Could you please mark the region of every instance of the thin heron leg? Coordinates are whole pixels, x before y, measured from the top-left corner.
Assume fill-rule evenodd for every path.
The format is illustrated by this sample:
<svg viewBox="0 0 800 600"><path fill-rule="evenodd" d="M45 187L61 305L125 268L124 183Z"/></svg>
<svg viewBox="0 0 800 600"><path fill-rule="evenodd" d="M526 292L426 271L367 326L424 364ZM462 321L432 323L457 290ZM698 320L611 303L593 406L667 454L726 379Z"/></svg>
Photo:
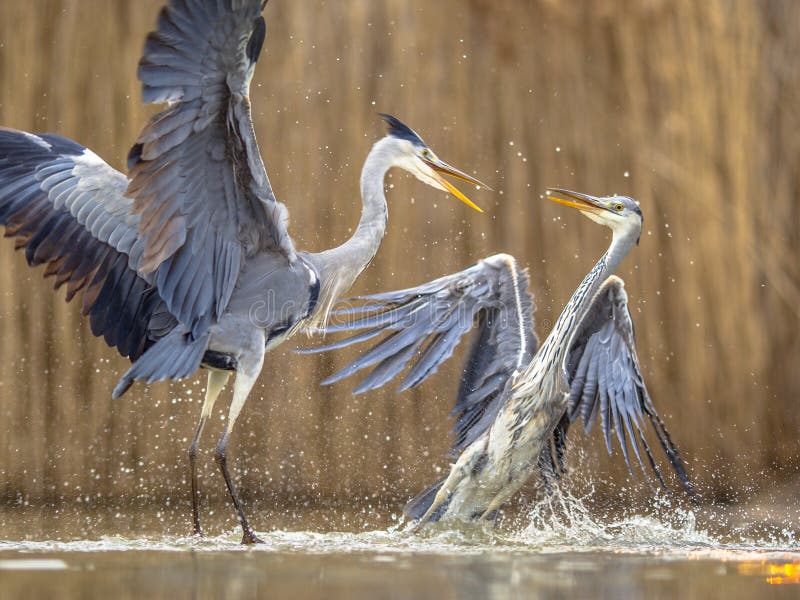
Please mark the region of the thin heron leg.
<svg viewBox="0 0 800 600"><path fill-rule="evenodd" d="M205 400L202 409L200 418L191 443L188 449L191 477L193 520L194 535L202 536L199 515L199 493L197 471L197 453L199 440L206 422L218 397L228 380L230 373L222 371L210 370L208 376Z"/></svg>
<svg viewBox="0 0 800 600"><path fill-rule="evenodd" d="M494 497L484 512L480 515L479 520L482 521L489 521L492 515L495 511L499 509L503 502L499 494Z"/></svg>
<svg viewBox="0 0 800 600"><path fill-rule="evenodd" d="M234 505L243 533L242 544L264 543L255 535L248 522L241 501L233 483L227 464L227 448L229 435L253 385L260 371L263 360L263 355L257 369L252 372L238 371L234 382L233 397L229 412L229 416L222 435L216 447L215 458L224 478Z"/></svg>
<svg viewBox="0 0 800 600"><path fill-rule="evenodd" d="M416 524L410 530L411 533L418 533L421 529L430 519L436 511L450 496L450 490L448 486L449 480L450 478L447 479L437 493L431 505Z"/></svg>
<svg viewBox="0 0 800 600"><path fill-rule="evenodd" d="M473 456L462 464L463 453L459 460L452 466L451 471L447 478L437 493L431 505L416 524L410 529L411 533L417 533L432 517L441 506L450 499L451 495L465 479L469 477L469 473L475 471L475 459L479 459L484 454L479 454L477 457Z"/></svg>

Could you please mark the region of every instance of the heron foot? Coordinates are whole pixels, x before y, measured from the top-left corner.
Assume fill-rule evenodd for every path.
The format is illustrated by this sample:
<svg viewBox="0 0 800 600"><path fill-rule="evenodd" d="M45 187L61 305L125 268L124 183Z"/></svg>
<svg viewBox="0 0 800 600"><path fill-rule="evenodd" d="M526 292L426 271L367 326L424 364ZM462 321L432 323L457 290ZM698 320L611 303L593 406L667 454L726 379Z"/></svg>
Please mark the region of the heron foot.
<svg viewBox="0 0 800 600"><path fill-rule="evenodd" d="M426 523L423 519L419 519L409 530L409 534L418 534L422 529Z"/></svg>
<svg viewBox="0 0 800 600"><path fill-rule="evenodd" d="M263 544L266 542L257 536L252 530L244 530L243 533L242 542L240 542L244 545L250 545Z"/></svg>

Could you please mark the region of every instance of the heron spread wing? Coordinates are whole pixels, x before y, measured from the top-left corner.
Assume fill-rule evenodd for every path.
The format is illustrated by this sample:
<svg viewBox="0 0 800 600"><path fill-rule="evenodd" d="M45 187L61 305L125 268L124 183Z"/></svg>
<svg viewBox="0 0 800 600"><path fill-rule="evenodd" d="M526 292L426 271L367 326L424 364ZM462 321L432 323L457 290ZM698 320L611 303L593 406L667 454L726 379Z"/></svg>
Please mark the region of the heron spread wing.
<svg viewBox="0 0 800 600"><path fill-rule="evenodd" d="M645 417L650 423L669 461L689 496L694 494L682 459L648 393L642 377L635 346L635 336L623 282L619 277L611 276L601 286L572 338L564 366L569 392L567 416L571 424L581 418L587 435L595 421L600 423L608 452L612 453L612 438L615 433L629 471L633 473L629 452L629 445L647 478L647 472L642 456L642 449L650 468L662 486L666 485L645 437L646 424ZM565 420L563 427L565 435L567 424Z"/></svg>
<svg viewBox="0 0 800 600"><path fill-rule="evenodd" d="M32 266L47 264L45 276L55 276L55 288L67 285L67 300L84 288L83 313L89 315L92 332L133 360L138 358L152 339L154 322L165 316L164 326L172 318L152 287L133 267L142 251L142 244L137 242L138 215L130 214L131 202L124 194L128 181L124 175L110 167L91 151L72 141L52 134L37 135L0 128L0 224L5 225L5 236L17 238L17 248L25 248L26 259Z"/></svg>
<svg viewBox="0 0 800 600"><path fill-rule="evenodd" d="M365 369L371 371L354 392L359 393L380 387L398 375L407 365L412 364L399 387L400 391L416 386L433 374L451 355L462 336L477 324L477 332L463 370L454 412L456 419L453 453L458 453L483 433L493 421L499 408L502 393L510 377L532 359L538 344L533 328L533 302L528 290L527 275L510 255L501 254L489 257L464 270L413 288L358 298L365 302L353 308L343 308L334 313L335 322L326 328L327 332L360 332L350 338L305 352L321 352L360 343L388 333L383 339L323 383L333 383Z"/></svg>
<svg viewBox="0 0 800 600"><path fill-rule="evenodd" d="M287 231L287 210L275 199L257 146L248 95L251 78L265 38L265 23L261 13L266 2L261 0L172 0L161 12L156 30L148 36L138 70L145 102L170 104L146 124L128 157L131 180L126 194L133 199L133 211L141 217L137 229L145 247L137 267L142 274L151 276L170 311L198 337L225 311L245 259L260 251L275 251L294 261L295 251Z"/></svg>

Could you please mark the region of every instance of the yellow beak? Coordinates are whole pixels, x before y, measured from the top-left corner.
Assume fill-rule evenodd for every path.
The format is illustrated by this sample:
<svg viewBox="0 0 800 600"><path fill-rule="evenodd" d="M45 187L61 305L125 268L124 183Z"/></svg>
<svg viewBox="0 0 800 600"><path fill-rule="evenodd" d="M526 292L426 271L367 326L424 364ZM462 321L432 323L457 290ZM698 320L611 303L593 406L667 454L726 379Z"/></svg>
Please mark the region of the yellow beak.
<svg viewBox="0 0 800 600"><path fill-rule="evenodd" d="M599 213L608 209L603 205L599 199L589 195L560 188L548 188L546 192L546 197L550 200L563 205L581 210L595 213Z"/></svg>
<svg viewBox="0 0 800 600"><path fill-rule="evenodd" d="M478 186L491 190L491 188L479 180L463 172L436 158L424 161L435 171L435 175L438 182L454 196L473 209L481 213L484 211L474 203L452 184L438 173L446 174Z"/></svg>

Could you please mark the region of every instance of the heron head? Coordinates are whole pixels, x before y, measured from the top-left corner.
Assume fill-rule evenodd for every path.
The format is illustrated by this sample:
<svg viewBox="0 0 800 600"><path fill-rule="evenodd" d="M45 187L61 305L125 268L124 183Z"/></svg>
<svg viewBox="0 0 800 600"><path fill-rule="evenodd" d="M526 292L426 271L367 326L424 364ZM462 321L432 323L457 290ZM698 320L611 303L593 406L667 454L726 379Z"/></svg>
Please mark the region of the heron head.
<svg viewBox="0 0 800 600"><path fill-rule="evenodd" d="M393 164L407 171L426 184L451 194L478 212L484 212L443 176L448 175L480 187L491 189L479 180L461 171L439 159L416 132L395 117L385 114L380 115L388 125L387 142L391 144L394 157Z"/></svg>
<svg viewBox="0 0 800 600"><path fill-rule="evenodd" d="M628 196L615 195L606 197L596 197L581 193L558 188L548 188L546 193L548 199L563 205L578 209L583 214L591 220L606 226L619 233L635 230L638 237L643 221L643 215L638 201Z"/></svg>

